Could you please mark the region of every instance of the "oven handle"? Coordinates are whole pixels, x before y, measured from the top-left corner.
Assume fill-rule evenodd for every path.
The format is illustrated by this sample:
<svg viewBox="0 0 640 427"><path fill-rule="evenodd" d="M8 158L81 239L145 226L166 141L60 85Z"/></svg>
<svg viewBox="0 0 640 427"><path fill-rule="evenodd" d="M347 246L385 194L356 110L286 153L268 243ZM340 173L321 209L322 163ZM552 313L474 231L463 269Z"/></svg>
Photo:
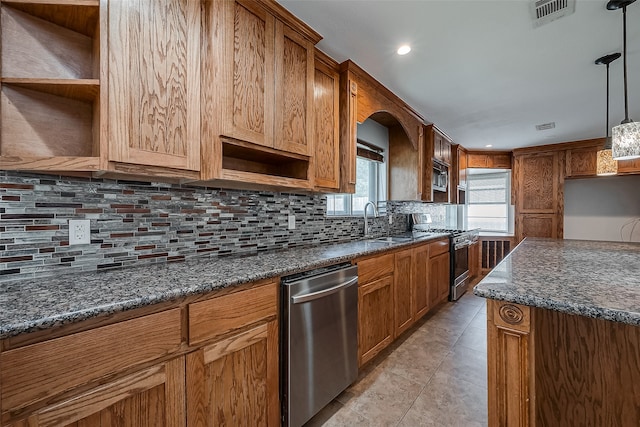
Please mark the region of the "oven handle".
<svg viewBox="0 0 640 427"><path fill-rule="evenodd" d="M332 287L319 291L299 296L294 296L291 298L293 304L298 304L311 301L325 297L335 293L358 282L358 276Z"/></svg>

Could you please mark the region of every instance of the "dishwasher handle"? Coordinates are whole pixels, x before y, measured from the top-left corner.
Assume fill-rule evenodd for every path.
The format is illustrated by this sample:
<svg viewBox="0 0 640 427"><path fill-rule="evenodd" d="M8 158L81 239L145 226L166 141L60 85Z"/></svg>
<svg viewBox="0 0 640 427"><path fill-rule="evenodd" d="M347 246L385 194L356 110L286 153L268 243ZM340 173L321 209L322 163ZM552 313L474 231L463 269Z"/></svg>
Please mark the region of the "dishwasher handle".
<svg viewBox="0 0 640 427"><path fill-rule="evenodd" d="M307 302L322 298L335 293L354 284L358 281L358 276L332 287L319 291L303 295L290 297L293 304L298 304Z"/></svg>

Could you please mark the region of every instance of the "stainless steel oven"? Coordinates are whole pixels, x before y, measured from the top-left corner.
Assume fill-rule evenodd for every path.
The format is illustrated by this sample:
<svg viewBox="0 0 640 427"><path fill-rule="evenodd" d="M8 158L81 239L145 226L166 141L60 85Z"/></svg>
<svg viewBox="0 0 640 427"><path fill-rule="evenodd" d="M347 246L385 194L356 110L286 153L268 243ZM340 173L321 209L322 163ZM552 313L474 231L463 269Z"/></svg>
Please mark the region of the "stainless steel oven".
<svg viewBox="0 0 640 427"><path fill-rule="evenodd" d="M469 251L470 241L464 237L454 236L451 243L451 279L450 301L454 301L458 299L465 293L468 288L469 282Z"/></svg>

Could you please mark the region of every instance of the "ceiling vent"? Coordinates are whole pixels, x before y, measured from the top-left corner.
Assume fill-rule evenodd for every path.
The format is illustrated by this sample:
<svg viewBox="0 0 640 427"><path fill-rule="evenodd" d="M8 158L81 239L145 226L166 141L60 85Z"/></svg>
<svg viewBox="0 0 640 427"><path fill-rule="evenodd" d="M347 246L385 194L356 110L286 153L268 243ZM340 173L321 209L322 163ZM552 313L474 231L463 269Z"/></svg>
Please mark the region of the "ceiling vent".
<svg viewBox="0 0 640 427"><path fill-rule="evenodd" d="M540 124L535 126L538 131L547 130L555 128L555 122L550 122L548 123Z"/></svg>
<svg viewBox="0 0 640 427"><path fill-rule="evenodd" d="M531 0L530 7L532 13L534 29L538 27L560 18L575 13L575 0Z"/></svg>

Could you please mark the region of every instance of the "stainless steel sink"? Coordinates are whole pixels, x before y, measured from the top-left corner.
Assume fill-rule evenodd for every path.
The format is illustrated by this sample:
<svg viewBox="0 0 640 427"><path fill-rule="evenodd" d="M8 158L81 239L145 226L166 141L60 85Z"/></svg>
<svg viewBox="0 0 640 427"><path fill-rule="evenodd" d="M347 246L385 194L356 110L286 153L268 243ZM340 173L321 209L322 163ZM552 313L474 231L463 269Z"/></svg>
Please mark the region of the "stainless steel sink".
<svg viewBox="0 0 640 427"><path fill-rule="evenodd" d="M387 237L382 237L375 239L375 240L383 242L394 243L399 243L412 241L413 239L412 237L396 236L389 236Z"/></svg>
<svg viewBox="0 0 640 427"><path fill-rule="evenodd" d="M389 244L398 243L409 242L413 240L411 237L391 236L387 237L382 237L364 240L365 243L382 244L391 245Z"/></svg>

